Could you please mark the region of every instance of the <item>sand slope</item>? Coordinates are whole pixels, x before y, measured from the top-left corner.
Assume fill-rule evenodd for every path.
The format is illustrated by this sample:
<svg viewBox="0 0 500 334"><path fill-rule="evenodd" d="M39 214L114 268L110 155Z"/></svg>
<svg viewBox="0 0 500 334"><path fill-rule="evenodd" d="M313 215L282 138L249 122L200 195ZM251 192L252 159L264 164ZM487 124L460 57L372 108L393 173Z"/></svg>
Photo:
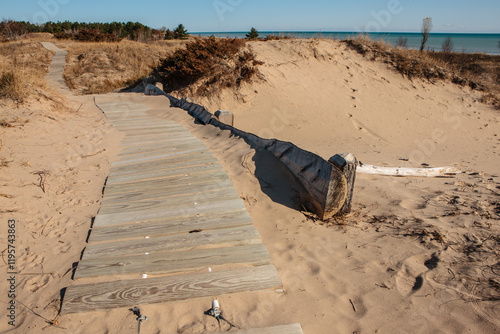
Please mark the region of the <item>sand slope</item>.
<svg viewBox="0 0 500 334"><path fill-rule="evenodd" d="M264 65L259 67L265 81L256 83L243 89L237 100L231 92L226 92L222 99L199 100L213 110L226 109L235 113L236 125L242 129L259 133L263 136L289 140L326 158L340 151L352 151L362 162L382 164L402 164L397 158L408 158L410 163L402 165L418 167L421 163L465 165L471 160L479 157L478 142L483 146L481 153L498 156L499 132L498 114L489 107L477 102L478 95L470 90L441 82L432 83L419 80L410 81L384 64L367 60L337 41L319 40L286 40L281 41L249 43L260 61L265 61ZM497 170L494 161L484 159L481 169L492 173Z"/></svg>
<svg viewBox="0 0 500 334"><path fill-rule="evenodd" d="M409 81L382 64L371 62L333 41L299 41L251 42L259 60L266 61L261 70L265 80L244 87L238 97L228 91L220 100L199 100L212 109L227 109L234 112L237 126L265 137L289 140L326 158L336 153L349 151L368 164L418 166L424 162L432 166L454 165L466 172L453 179L396 178L358 175L355 191L353 214L342 220L323 223L300 212L295 183L284 166L264 152L255 152L242 140L212 127L198 124L184 112L165 114L166 99L162 97L145 97L139 94L116 94L116 98L149 105L155 114L179 122L204 141L223 165L244 201L283 281L284 293L238 294L219 298L225 317L243 329L300 322L305 333L496 333L499 327L499 195L498 112L476 102L474 94L450 84ZM49 326L44 319L52 320L57 313L60 288L73 284L67 271L80 258L92 217L97 212L103 183L115 154L119 138L89 97L68 97L72 112L52 114L46 105L35 105L25 110L1 110L21 120L15 128L1 128L3 145L0 155L10 163L2 169L0 199L3 222L13 218L18 221L19 299L27 306L18 308L19 327L11 332L36 333L131 333L137 330L136 318L126 309L62 316L58 328ZM216 320L203 315L212 301L204 299L187 303L143 306L140 311L150 318L141 328L141 333L203 333L219 331ZM45 194L39 186L39 171L45 171ZM8 330L7 322L1 321L0 331ZM2 280L0 288L4 292L8 284Z"/></svg>
<svg viewBox="0 0 500 334"><path fill-rule="evenodd" d="M0 332L8 331L30 333L50 332L49 325L45 322L54 320L60 307L60 290L71 284L72 267L79 259L84 246L91 220L96 214L99 208L104 181L109 172L109 165L119 140L113 136L114 131L108 123L101 111L95 106L91 97L68 97L63 110L54 110L49 103L32 101L30 105L20 108L1 108L2 118L13 121L12 127L0 128L2 146L0 156L7 163L1 167L0 181L1 187L0 193L1 241L3 259L7 259L7 226L7 220L16 220L16 285L17 301L16 328L7 325L6 311L2 304ZM7 302L8 281L1 279L2 302ZM2 261L2 278L6 276L7 267Z"/></svg>
<svg viewBox="0 0 500 334"><path fill-rule="evenodd" d="M322 321L300 320L306 331L327 333L326 328L335 328L335 332L360 331L403 332L462 332L466 330L492 332L499 324L498 311L499 207L500 189L498 166L500 162L498 112L478 102L476 93L448 83L406 79L385 64L369 61L335 41L277 41L251 43L258 59L266 62L261 71L265 80L244 88L238 97L228 91L221 99L199 100L213 110L224 109L234 111L236 126L261 135L291 141L326 158L338 152L352 152L364 163L394 166L420 167L423 162L431 166L455 166L465 173L453 179L396 178L358 175L353 215L341 223L349 226L324 229L295 213L289 212L282 206L266 205L258 190L248 196L251 213L262 216L263 228L282 270L300 278L301 285L295 287L295 302L305 304ZM290 196L290 187L272 176L260 183L261 190L275 203Z"/></svg>

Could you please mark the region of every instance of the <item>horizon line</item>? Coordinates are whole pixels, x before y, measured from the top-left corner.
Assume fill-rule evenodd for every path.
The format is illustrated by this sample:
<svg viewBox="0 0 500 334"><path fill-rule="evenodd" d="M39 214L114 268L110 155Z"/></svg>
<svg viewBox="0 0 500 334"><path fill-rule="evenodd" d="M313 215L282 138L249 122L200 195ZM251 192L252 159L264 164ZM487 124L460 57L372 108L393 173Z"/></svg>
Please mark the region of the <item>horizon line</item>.
<svg viewBox="0 0 500 334"><path fill-rule="evenodd" d="M336 31L322 30L260 30L259 33L340 33L373 34L395 34L399 33L404 34L421 34L421 31L392 31L370 32L359 31L341 30ZM485 34L500 35L500 32L432 32L429 34ZM194 34L225 33L248 33L249 31L202 31L190 32L190 34Z"/></svg>

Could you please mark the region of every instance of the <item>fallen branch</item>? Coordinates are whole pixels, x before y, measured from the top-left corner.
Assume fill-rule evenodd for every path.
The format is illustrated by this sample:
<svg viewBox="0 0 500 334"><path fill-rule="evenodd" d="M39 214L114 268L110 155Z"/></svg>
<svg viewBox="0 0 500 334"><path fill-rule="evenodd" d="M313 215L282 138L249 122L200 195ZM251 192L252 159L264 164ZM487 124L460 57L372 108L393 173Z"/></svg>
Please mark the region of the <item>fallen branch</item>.
<svg viewBox="0 0 500 334"><path fill-rule="evenodd" d="M40 179L39 181L39 185L38 185L42 190L45 194L45 184L46 176L50 173L43 171L32 172L33 175L38 175Z"/></svg>
<svg viewBox="0 0 500 334"><path fill-rule="evenodd" d="M53 218L52 216L47 222L42 229L40 233L40 236L43 236L43 233L46 227L50 222Z"/></svg>
<svg viewBox="0 0 500 334"><path fill-rule="evenodd" d="M95 156L106 151L106 149L102 149L97 152L92 154L82 156L82 158L86 158L90 157Z"/></svg>
<svg viewBox="0 0 500 334"><path fill-rule="evenodd" d="M457 174L462 173L453 167L425 168L418 168L396 167L382 167L370 165L359 163L359 167L357 169L358 173L375 175L394 176L403 176L426 177L453 177Z"/></svg>

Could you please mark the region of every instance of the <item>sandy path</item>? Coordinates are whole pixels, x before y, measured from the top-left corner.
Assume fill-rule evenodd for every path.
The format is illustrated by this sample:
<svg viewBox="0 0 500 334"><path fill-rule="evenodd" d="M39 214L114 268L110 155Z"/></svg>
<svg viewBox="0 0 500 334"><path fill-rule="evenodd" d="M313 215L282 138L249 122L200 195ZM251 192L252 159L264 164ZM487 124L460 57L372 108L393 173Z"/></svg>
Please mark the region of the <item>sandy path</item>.
<svg viewBox="0 0 500 334"><path fill-rule="evenodd" d="M69 92L69 90L64 80L63 76L64 68L66 64L66 56L68 52L59 48L52 43L48 42L42 42L41 44L47 49L51 51L55 51L55 54L52 59L48 74L46 75L46 79L52 87L61 90Z"/></svg>

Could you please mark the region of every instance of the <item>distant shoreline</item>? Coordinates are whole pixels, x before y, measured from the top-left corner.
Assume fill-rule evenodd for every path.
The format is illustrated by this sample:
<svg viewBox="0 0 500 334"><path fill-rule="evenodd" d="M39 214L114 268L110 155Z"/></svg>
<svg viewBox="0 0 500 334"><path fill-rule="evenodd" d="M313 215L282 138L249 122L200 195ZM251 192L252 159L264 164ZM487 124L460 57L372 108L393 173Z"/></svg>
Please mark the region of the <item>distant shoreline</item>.
<svg viewBox="0 0 500 334"><path fill-rule="evenodd" d="M500 50L499 46L500 40L500 33L431 33L427 46L428 50L441 51L443 42L447 37L451 38L455 52L476 53L483 53L493 55L500 55ZM264 37L268 35L280 35L291 36L299 38L324 38L347 39L364 33L374 39L381 39L394 45L396 45L398 38L407 39L407 47L411 49L417 49L420 47L421 33L417 32L381 32L373 33L351 32L336 32L314 31L260 31L260 36ZM217 37L244 38L248 32L242 32L236 31L234 32L192 32L192 36L209 36L213 35Z"/></svg>

